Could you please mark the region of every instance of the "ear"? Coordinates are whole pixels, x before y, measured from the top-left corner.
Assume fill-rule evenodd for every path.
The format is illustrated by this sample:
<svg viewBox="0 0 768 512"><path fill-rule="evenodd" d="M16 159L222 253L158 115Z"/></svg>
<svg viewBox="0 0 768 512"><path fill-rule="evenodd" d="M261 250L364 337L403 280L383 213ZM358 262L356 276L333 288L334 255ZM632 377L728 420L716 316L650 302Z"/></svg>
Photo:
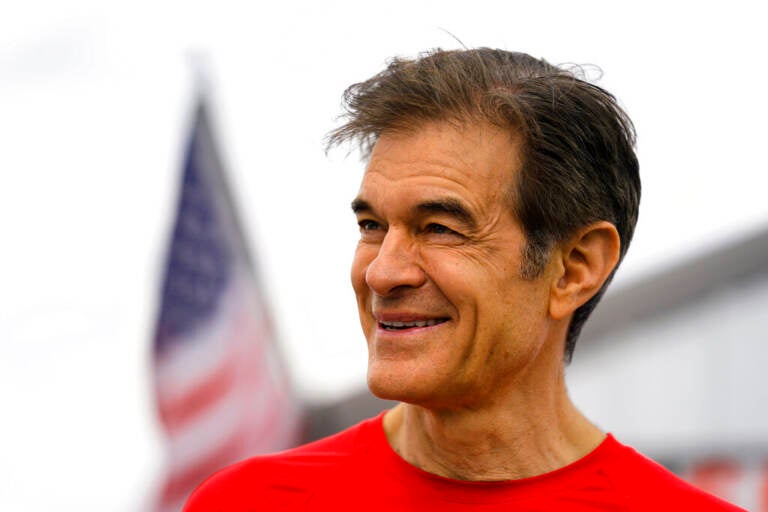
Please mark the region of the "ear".
<svg viewBox="0 0 768 512"><path fill-rule="evenodd" d="M617 264L620 253L620 238L614 225L606 221L599 221L583 228L567 241L563 243L555 254L558 258L555 267L555 274L552 281L549 311L552 318L557 319L566 318L598 292Z"/></svg>

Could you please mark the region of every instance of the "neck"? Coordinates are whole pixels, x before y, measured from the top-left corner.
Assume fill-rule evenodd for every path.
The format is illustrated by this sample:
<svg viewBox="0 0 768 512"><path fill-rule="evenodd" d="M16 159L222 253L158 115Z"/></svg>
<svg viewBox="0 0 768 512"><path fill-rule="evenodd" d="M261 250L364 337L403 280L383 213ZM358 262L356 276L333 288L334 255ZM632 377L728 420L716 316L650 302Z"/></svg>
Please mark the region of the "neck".
<svg viewBox="0 0 768 512"><path fill-rule="evenodd" d="M524 478L549 472L569 464L586 455L601 443L605 435L579 412L571 402L565 389L561 364L556 379L537 384L517 382L512 391L493 403L477 408L434 409L412 404L400 404L385 415L384 428L390 444L397 453L411 464L431 473L454 479L482 481L494 481Z"/></svg>

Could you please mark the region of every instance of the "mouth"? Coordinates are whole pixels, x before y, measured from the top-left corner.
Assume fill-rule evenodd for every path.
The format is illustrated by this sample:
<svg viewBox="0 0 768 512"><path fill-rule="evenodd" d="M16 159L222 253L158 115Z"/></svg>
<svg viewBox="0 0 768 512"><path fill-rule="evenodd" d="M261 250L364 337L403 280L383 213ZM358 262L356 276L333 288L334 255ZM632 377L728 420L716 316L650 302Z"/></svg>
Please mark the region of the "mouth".
<svg viewBox="0 0 768 512"><path fill-rule="evenodd" d="M378 322L379 329L380 328L387 331L400 331L410 329L431 327L448 321L448 318L437 318L433 319L412 321L403 322L405 321L382 321Z"/></svg>

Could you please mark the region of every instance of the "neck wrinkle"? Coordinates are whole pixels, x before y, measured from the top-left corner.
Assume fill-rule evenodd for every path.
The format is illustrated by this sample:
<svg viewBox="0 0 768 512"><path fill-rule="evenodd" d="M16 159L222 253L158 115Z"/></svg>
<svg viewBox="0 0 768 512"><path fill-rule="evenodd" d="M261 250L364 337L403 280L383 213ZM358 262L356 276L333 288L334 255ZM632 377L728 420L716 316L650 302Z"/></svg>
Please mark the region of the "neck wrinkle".
<svg viewBox="0 0 768 512"><path fill-rule="evenodd" d="M452 479L474 481L498 481L519 479L544 474L572 463L594 450L605 439L605 434L587 420L573 405L565 388L562 366L556 379L543 379L536 385L523 387L519 381L504 403L491 404L482 408L432 409L411 404L399 404L385 416L384 426L390 446L407 462L425 471Z"/></svg>

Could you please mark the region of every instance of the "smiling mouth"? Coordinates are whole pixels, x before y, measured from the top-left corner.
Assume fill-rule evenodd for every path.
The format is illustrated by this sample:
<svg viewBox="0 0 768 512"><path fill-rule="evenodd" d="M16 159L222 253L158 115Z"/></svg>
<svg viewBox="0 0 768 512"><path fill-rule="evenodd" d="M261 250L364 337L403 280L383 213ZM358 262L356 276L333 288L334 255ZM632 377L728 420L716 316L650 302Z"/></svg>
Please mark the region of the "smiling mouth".
<svg viewBox="0 0 768 512"><path fill-rule="evenodd" d="M379 322L379 327L385 330L393 331L410 329L415 328L420 328L429 327L443 323L447 321L447 318L441 318L437 319L433 319L420 321L402 322L393 321Z"/></svg>

